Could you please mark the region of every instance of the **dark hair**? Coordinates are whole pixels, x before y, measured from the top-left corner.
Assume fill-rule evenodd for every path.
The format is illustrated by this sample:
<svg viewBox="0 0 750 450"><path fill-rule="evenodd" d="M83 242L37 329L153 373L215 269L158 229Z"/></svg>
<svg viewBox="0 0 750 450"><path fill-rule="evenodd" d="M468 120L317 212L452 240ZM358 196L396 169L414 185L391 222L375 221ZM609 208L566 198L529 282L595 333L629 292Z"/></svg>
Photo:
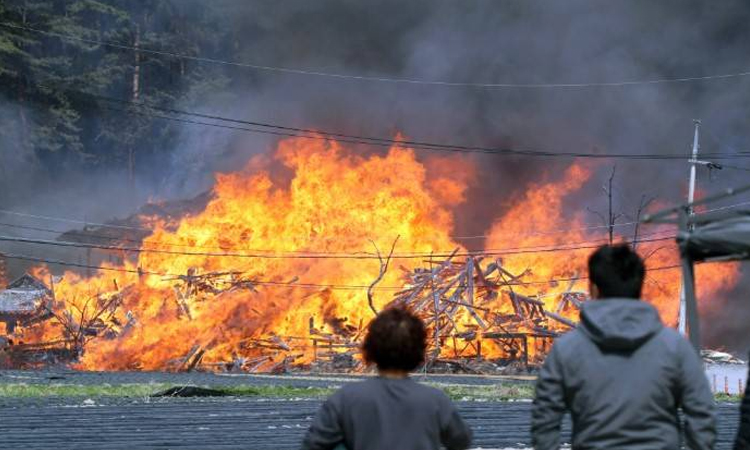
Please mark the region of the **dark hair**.
<svg viewBox="0 0 750 450"><path fill-rule="evenodd" d="M398 370L411 371L415 369L424 361L426 345L426 332L425 327L421 319L403 307L391 307L380 312L374 320L369 324L367 335L362 346L366 362L375 364L380 370Z"/></svg>
<svg viewBox="0 0 750 450"><path fill-rule="evenodd" d="M628 245L622 244L611 246L603 246L599 248L589 257L588 266L590 280L598 289L600 298L640 298L645 272L645 267L641 257Z"/></svg>

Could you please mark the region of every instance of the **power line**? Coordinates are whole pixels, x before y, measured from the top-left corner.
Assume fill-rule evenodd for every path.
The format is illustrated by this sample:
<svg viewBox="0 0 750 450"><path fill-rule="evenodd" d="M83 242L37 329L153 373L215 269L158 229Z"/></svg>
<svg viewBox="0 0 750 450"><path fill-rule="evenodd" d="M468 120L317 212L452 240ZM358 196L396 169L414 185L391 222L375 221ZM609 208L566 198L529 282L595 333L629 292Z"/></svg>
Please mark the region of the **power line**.
<svg viewBox="0 0 750 450"><path fill-rule="evenodd" d="M159 276L167 278L179 278L185 275L181 275L173 274L136 269L132 269L104 266L95 266L81 263L77 263L61 260L54 260L23 255L11 254L3 254L3 257L9 259L20 260L80 268L126 273L140 275ZM305 283L288 283L268 281L252 280L248 280L251 284L267 286L290 287L330 288L352 290L366 289L369 286L345 285L321 284ZM386 287L375 287L382 289L402 289L404 288Z"/></svg>
<svg viewBox="0 0 750 450"><path fill-rule="evenodd" d="M732 165L728 165L723 163L719 165L721 169L722 168L727 168L737 170L750 172L750 168L745 167L741 167Z"/></svg>
<svg viewBox="0 0 750 450"><path fill-rule="evenodd" d="M140 240L69 231L63 231L46 228L4 223L0 223L0 226L51 233L68 234L85 238L95 238L135 243L140 247L129 247L62 241L51 241L8 236L0 236L0 241L11 240L22 242L70 247L91 248L136 253L162 253L192 256L213 256L281 259L282 258L293 258L360 259L378 259L372 252L284 251L261 249L229 249L222 247L167 243L154 243L159 246L183 248L214 249L224 250L220 253L210 252L181 252L145 247ZM529 253L572 250L596 248L596 246L575 247L575 246L607 241L606 237L566 244L565 246L544 245L521 247L514 247L462 253L456 256L496 256ZM609 226L601 225L540 232L522 233L517 236L548 235L576 231L604 228ZM411 259L444 256L449 252L429 253L395 254L393 258ZM702 211L708 213L750 205L748 201ZM640 237L659 236L667 231L641 234ZM491 235L469 236L463 238L487 238ZM637 222L625 222L614 226L626 226ZM256 253L231 253L226 250L252 252ZM666 240L674 236L669 235L654 240ZM29 216L56 219L50 216L30 215ZM454 239L462 239L457 236L450 236ZM74 220L64 219L66 221L79 222Z"/></svg>
<svg viewBox="0 0 750 450"><path fill-rule="evenodd" d="M578 231L583 231L601 229L608 229L611 225L595 225L591 224L580 227L562 228L553 230L523 233L513 234L516 236L540 236L560 234L568 233ZM454 239L459 240L482 239L488 238L492 236L491 234L482 234L484 235L462 236L450 236ZM623 227L637 224L638 222L632 221L630 222L616 223L611 226L615 227Z"/></svg>
<svg viewBox="0 0 750 450"><path fill-rule="evenodd" d="M110 236L87 232L79 232L71 230L60 230L48 228L6 223L0 222L0 226L12 228L60 234L67 234L84 238L94 238L142 244L141 240ZM156 231L152 228L117 225L44 215L26 213L0 209L0 214L6 214L47 220L94 226L129 229L151 232ZM572 231L583 231L609 228L609 225L596 225L590 224L581 227L563 228L546 231L534 231L514 234L522 237L551 235L568 233ZM215 249L226 250L226 247L193 245L156 242L157 245L170 247ZM703 211L705 213L750 205L750 201L746 201ZM459 236L449 236L449 238L458 240L481 239L491 237L490 233L481 235ZM633 225L638 222L631 221L613 224L616 228ZM273 251L265 250L251 249L256 252Z"/></svg>
<svg viewBox="0 0 750 450"><path fill-rule="evenodd" d="M702 128L707 131L709 134L720 147L724 147L730 150L734 154L742 153L744 152L739 152L734 149L733 146L728 145L724 140L719 138L711 129L705 126L705 124L701 124ZM731 165L726 164L722 163L723 164L716 164L714 168L720 169L727 168L741 171L745 171L750 172L750 168ZM709 164L709 168L711 167Z"/></svg>
<svg viewBox="0 0 750 450"><path fill-rule="evenodd" d="M54 234L63 234L75 237L90 239L90 238L121 242L127 242L143 246L143 240L133 239L125 237L118 237L102 235L94 233L52 229L48 228L6 223L0 222L0 226L9 228L42 232ZM185 248L192 248L222 250L237 250L261 252L273 252L276 250L246 249L228 249L227 247L213 246L207 246L158 242L149 242L158 246ZM589 226L569 229L562 229L545 232L539 232L519 233L515 236L539 236L559 234L574 231L607 228L607 226ZM449 236L450 238L459 240L466 239L484 239L490 237L490 235L478 235L474 236ZM335 252L291 251L289 253L314 253L335 254ZM616 226L625 226L633 223L629 222L627 223L616 224Z"/></svg>
<svg viewBox="0 0 750 450"><path fill-rule="evenodd" d="M140 245L143 243L143 239L132 239L125 237L110 236L89 232L80 232L73 230L63 230L32 226L0 222L0 226L4 227L24 230L37 231L46 233L62 235L63 234L75 237L90 239L99 239L113 241L134 243ZM574 231L582 231L609 228L609 225L587 225L587 226L572 228L520 233L515 234L515 236L543 236L567 233ZM160 242L154 242L159 246L189 248L214 249L227 250L227 247L179 244ZM482 235L460 236L449 236L449 238L459 240L486 239L492 235L487 234ZM615 223L614 227L621 227L635 224L636 222ZM143 228L143 230L150 231L155 231L152 229Z"/></svg>
<svg viewBox="0 0 750 450"><path fill-rule="evenodd" d="M146 111L129 108L102 107L101 109L183 123L268 135L326 141L333 137L337 142L385 147L394 147L430 151L466 154L482 154L502 156L521 156L551 158L629 159L636 160L685 160L683 155L612 153L568 152L486 147L455 144L443 144L424 141L362 136L332 131L294 127L205 114L153 105L148 103L111 97L85 92L67 87L37 83L32 85L41 88L55 90L71 95L152 110ZM716 159L750 158L750 151L736 153L729 155L719 153L702 155ZM173 115L178 115L251 126L256 128L173 117ZM151 111L159 111L170 115L158 114Z"/></svg>
<svg viewBox="0 0 750 450"><path fill-rule="evenodd" d="M142 245L143 239L132 239L125 237L110 236L89 232L80 232L73 230L63 230L32 226L0 222L0 226L10 228L42 232L46 233L62 235L62 234L87 239L98 239L121 242L127 242ZM522 233L513 234L520 237L539 236L547 236L578 231L583 231L609 228L609 225L595 225L591 224L580 227L564 228L546 231L534 231ZM159 242L155 242L156 245L170 247L193 248L227 250L227 247L193 245ZM450 239L461 240L486 239L493 235L490 234L484 234L480 235L472 235L460 236L462 235L449 236ZM638 222L624 222L614 224L615 227L623 227L633 225ZM154 231L153 229L143 228L146 231ZM255 251L261 251L263 250L252 249Z"/></svg>
<svg viewBox="0 0 750 450"><path fill-rule="evenodd" d="M67 40L102 46L122 50L126 50L199 62L246 68L263 71L297 75L331 78L335 79L400 84L453 87L476 88L554 89L601 88L672 84L741 78L750 76L750 71L700 76L692 76L607 82L569 83L494 83L460 82L441 80L431 80L346 74L238 62L165 51L132 46L127 44L90 39L5 22L0 25L7 28L26 31Z"/></svg>
<svg viewBox="0 0 750 450"><path fill-rule="evenodd" d="M36 214L26 213L15 211L0 209L0 213L5 214L31 218L48 220L52 221L63 222L81 225L96 226L110 228L133 230L152 231L154 229L140 227L120 225L101 223L79 220L57 217Z"/></svg>
<svg viewBox="0 0 750 450"><path fill-rule="evenodd" d="M101 100L132 105L172 114L182 115L278 130L274 131L225 125L178 118L145 112L114 108L108 108L110 110L187 123L224 128L255 133L320 140L326 140L333 138L340 142L378 146L408 148L423 150L462 153L475 153L497 155L547 157L608 159L683 160L685 156L679 155L612 153L560 152L536 150L472 146L457 144L444 144L415 140L401 140L389 138L361 136L331 131L292 127L205 114L151 105L143 102L138 102L85 93L76 91L80 94L88 95ZM721 153L707 153L702 155L716 159L750 158L750 152L737 152L730 155Z"/></svg>
<svg viewBox="0 0 750 450"><path fill-rule="evenodd" d="M0 242L43 245L72 248L120 251L130 253L149 253L182 256L222 257L260 259L336 259L359 260L380 260L380 256L369 253L362 254L352 253L314 253L279 253L273 254L265 253L211 252L198 252L180 251L139 247L125 247L62 241L57 241L6 236L0 236ZM587 243L582 241L581 245L555 246L523 247L500 250L491 250L455 253L417 253L395 254L390 259L448 258L452 255L462 257L491 256L503 256L519 254L547 253L565 251L573 251L598 248L601 244L583 245ZM674 234L669 236L647 239L640 239L639 243L657 242L675 239ZM609 241L605 237L597 241Z"/></svg>
<svg viewBox="0 0 750 450"><path fill-rule="evenodd" d="M204 114L170 108L159 107L145 103L102 96L75 91L75 92L101 100L131 105L169 113L232 123L237 123L257 127L267 127L273 130L253 128L200 121L129 109L105 108L109 110L172 121L248 132L287 137L294 137L315 140L328 140L333 137L337 142L387 147L393 147L453 153L472 153L505 156L522 156L552 158L630 159L637 160L685 160L683 155L609 153L565 152L504 148L497 148L456 144L442 144L423 141L361 136L331 131L291 127ZM750 152L741 152L730 155L718 153L704 154L704 156L719 159L750 158Z"/></svg>
<svg viewBox="0 0 750 450"><path fill-rule="evenodd" d="M110 267L105 266L101 267L91 265L60 260L52 260L44 258L39 258L25 255L11 254L5 254L4 258L65 266L80 268L101 270L134 274L139 275L161 276L167 278L177 278L184 277L184 275L180 275L141 270ZM266 281L247 280L252 284L266 286L293 288L297 287L312 288L316 289L321 288L343 290L356 290L367 289L371 286L359 285L333 284L301 283L289 283ZM556 278L548 280L541 280L521 281L509 284L514 285L542 285L554 283L560 283L587 280L589 276L582 276L578 277ZM663 266L647 269L647 272L665 271L682 268L680 265L671 265L669 266ZM374 290L388 290L399 291L404 289L404 286L376 286Z"/></svg>

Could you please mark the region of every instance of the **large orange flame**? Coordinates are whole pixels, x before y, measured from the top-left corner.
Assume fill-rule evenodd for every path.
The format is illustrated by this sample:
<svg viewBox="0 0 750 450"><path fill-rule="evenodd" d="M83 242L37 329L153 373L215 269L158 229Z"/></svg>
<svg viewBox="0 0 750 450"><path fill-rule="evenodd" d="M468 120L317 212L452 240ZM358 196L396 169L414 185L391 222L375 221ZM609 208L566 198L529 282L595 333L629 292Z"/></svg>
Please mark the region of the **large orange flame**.
<svg viewBox="0 0 750 450"><path fill-rule="evenodd" d="M119 335L96 339L87 346L79 367L92 370L137 369L162 369L197 346L205 349L204 361L224 361L261 354L257 342L295 343L297 362L310 362L312 350L309 345L310 319L323 332L358 334L372 317L365 289L377 276L381 263L372 257L376 247L384 254L398 236L397 254L449 252L462 247L453 240L452 207L464 201L468 184L473 178L473 164L457 158L433 158L422 164L411 150L394 145L385 156L355 156L334 140L286 139L279 144L273 159L261 156L251 159L242 171L217 175L212 199L202 213L184 218L176 224L154 223L155 231L142 243L143 252L119 265L104 265L96 275L88 278L68 271L55 287L56 299L67 301L73 317L94 309L114 293L122 298L117 320L122 326ZM566 196L579 190L591 175L588 168L572 164L561 180L530 186L492 226L485 248L506 253L501 257L504 268L533 282L517 288L520 294L539 296L551 309L561 293L568 291L587 291L585 260L593 245L606 242L606 230L585 228L582 215L568 215L562 206ZM646 296L657 305L667 323L675 321L680 272L671 268L650 273ZM711 295L733 285L738 273L734 266L699 267L699 293L710 301ZM653 241L639 246L650 267L664 268L677 264L676 254L669 241ZM377 309L389 302L401 281L400 269L391 268L374 291ZM218 294L199 289L198 277L215 273L213 289L234 282L245 288L228 289ZM421 258L394 260L394 265L409 270L426 265ZM547 251L554 246L585 247L561 252ZM46 326L45 339L61 330ZM332 257L340 254L364 256L360 259ZM280 162L284 170L269 169Z"/></svg>

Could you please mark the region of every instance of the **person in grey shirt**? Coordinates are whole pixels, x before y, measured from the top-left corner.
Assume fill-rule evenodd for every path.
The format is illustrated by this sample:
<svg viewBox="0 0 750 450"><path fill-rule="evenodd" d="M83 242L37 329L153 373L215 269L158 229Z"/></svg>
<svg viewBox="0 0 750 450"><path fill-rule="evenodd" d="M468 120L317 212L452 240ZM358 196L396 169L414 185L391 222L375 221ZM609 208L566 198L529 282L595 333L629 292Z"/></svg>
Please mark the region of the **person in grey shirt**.
<svg viewBox="0 0 750 450"><path fill-rule="evenodd" d="M700 359L695 349L678 332L663 325L655 308L639 300L645 273L643 260L626 245L601 247L588 260L592 301L582 306L580 326L556 341L539 374L532 414L532 441L536 450L558 449L560 445L560 424L565 411L571 412L573 426L572 449L600 450L681 449L681 427L678 410L683 412L685 446L694 450L708 450L714 447L716 436L715 405Z"/></svg>
<svg viewBox="0 0 750 450"><path fill-rule="evenodd" d="M362 348L365 361L378 367L378 376L368 380L346 385L332 395L322 406L314 419L303 440L302 450L328 450L343 447L349 450L438 450L441 445L450 450L462 450L469 447L473 435L450 400L442 391L416 382L409 378L409 373L423 363L426 346L426 330L421 320L405 309L399 308L390 308L381 312L370 324Z"/></svg>

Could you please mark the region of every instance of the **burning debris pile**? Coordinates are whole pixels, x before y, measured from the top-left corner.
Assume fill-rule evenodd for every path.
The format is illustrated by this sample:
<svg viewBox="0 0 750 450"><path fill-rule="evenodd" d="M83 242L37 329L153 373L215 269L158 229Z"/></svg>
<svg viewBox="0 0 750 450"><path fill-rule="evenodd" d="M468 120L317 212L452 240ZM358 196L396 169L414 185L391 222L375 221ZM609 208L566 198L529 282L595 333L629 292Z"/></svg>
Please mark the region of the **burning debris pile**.
<svg viewBox="0 0 750 450"><path fill-rule="evenodd" d="M459 262L456 257L457 249L444 261L431 261L431 268L401 269L404 286L385 307L400 306L409 308L422 317L430 331L429 350L424 370L478 373L508 367L512 369L528 369L530 363L538 363L558 334L575 326L572 318L585 298L584 293L568 291L560 295L555 312L547 310L541 299L516 293L514 287L524 286L523 277L531 271L516 275L503 268L501 260L492 261L483 268L481 257L470 256ZM120 311L124 299L137 287L133 285L105 293L100 293L88 299L82 308L62 308L62 314L56 316L53 292L33 276L25 275L0 292L0 319L5 320L7 334L13 337L17 325L33 333L33 325L55 318L62 329L61 339L32 344L5 342L4 347L10 358L6 365L22 368L45 362L74 361L92 340L116 340L138 324L133 311ZM163 368L174 371L209 370L213 371L286 372L295 370L342 371L364 371L358 350L367 324L362 321L355 328L341 320L327 331L316 328L313 316L306 318L309 326L307 336L281 336L271 332L268 336L240 340L233 350L231 359L223 361L202 361L207 352L221 343L216 341L193 345L185 355L168 361ZM162 314L173 314L186 323L197 319L192 312L194 306L206 302L219 306L222 296L240 292L258 294L257 285L239 272L200 273L192 267L187 274L171 278L173 295L159 306ZM312 349L312 360L305 359L308 349Z"/></svg>
<svg viewBox="0 0 750 450"><path fill-rule="evenodd" d="M430 356L427 362L427 369L441 365L452 367L463 371L476 372L484 360L483 345L488 356L503 364L521 362L526 367L546 353L553 338L575 326L575 322L564 315L577 312L582 293L566 292L560 296L557 312L547 311L544 300L515 293L514 286L524 286L523 278L530 270L518 275L511 273L503 267L502 260L498 259L482 267L482 258L469 257L460 262L454 260L454 255L428 269L418 268L411 271L404 269L407 288L397 294L391 305L405 306L422 316L431 333Z"/></svg>
<svg viewBox="0 0 750 450"><path fill-rule="evenodd" d="M555 337L575 325L579 305L584 301L586 254L607 238L583 227L583 217L564 214L563 198L583 187L591 171L575 164L551 181L530 185L497 219L485 239L483 251L467 251L454 237L453 208L464 202L473 171L471 160L433 157L422 163L411 150L395 146L386 155L365 157L354 154L334 140L283 139L274 155L255 156L242 171L218 175L212 192L177 207L166 204L149 208L138 217L110 229L67 233L59 239L89 250L98 269L85 273L70 271L54 278L46 266L33 270L38 279L55 279L50 289L55 300L49 320L11 330L18 340L35 343L64 342L77 359L75 367L85 370L194 370L270 372L297 370L362 371L358 348L373 314L390 305L406 305L425 319L430 331L430 346L426 369L434 371L495 372L500 367L521 368L540 362ZM667 235L638 243L652 270L645 293L669 324L676 316L680 274L673 269L677 253L664 250L672 238ZM736 266L698 268L699 276L713 270L699 286L715 294L732 286L737 278ZM378 252L363 250L369 244L394 243L387 260ZM279 163L284 165L283 176L276 174Z"/></svg>
<svg viewBox="0 0 750 450"><path fill-rule="evenodd" d="M532 271L515 275L504 269L499 258L482 268L482 258L469 257L459 263L455 257L457 250L444 261L432 261L431 268L401 269L404 288L398 291L385 307L407 307L422 317L430 331L429 347L425 370L479 373L511 365L513 369L524 368L539 362L559 334L576 326L574 318L586 296L581 292L567 291L560 295L554 312L547 310L543 300L514 292L514 286L524 286L523 277ZM271 335L268 339L251 339L244 341L238 350L260 349L264 355L250 359L237 357L228 362L201 364L205 349L195 345L185 357L174 361L177 370L191 370L195 368L248 371L253 372L263 367L271 372L292 370L299 368L327 371L359 371L364 369L357 353L367 324L360 323L358 327L338 325L333 332L324 332L315 327L314 317L310 317L308 337ZM298 366L294 363L312 346L313 351L312 364ZM180 308L188 302L186 295L175 288ZM270 361L278 361L269 368L264 364ZM247 288L256 291L251 282ZM215 296L222 293L210 290Z"/></svg>

